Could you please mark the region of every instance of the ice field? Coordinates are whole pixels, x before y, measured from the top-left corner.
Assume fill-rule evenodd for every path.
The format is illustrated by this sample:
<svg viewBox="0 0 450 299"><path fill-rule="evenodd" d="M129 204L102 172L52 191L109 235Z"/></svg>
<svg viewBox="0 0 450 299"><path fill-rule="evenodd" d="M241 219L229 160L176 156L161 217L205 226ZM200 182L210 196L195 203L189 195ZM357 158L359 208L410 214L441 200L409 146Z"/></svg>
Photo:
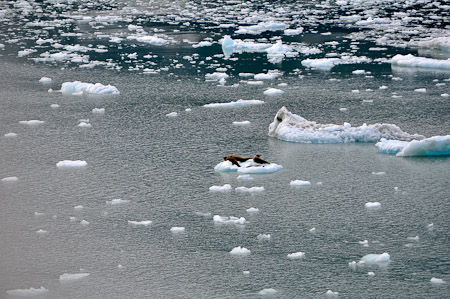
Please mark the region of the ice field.
<svg viewBox="0 0 450 299"><path fill-rule="evenodd" d="M24 0L0 2L0 298L442 298L448 298L450 278L450 5L445 1L361 1L357 0L321 1L200 1ZM234 154L251 157L258 154L270 164L259 164L250 159L237 166L222 158Z"/></svg>

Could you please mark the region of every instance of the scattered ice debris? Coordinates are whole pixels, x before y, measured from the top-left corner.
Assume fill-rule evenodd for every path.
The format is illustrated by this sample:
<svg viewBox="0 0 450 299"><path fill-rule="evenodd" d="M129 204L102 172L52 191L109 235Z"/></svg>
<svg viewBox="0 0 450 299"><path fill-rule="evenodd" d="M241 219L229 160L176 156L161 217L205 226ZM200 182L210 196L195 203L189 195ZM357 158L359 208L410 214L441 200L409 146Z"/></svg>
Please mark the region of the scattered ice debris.
<svg viewBox="0 0 450 299"><path fill-rule="evenodd" d="M253 180L255 179L251 176L247 174L242 174L244 175L238 175L237 180L242 180L244 181Z"/></svg>
<svg viewBox="0 0 450 299"><path fill-rule="evenodd" d="M105 112L105 108L94 108L93 110L92 108L92 113L95 114L104 114Z"/></svg>
<svg viewBox="0 0 450 299"><path fill-rule="evenodd" d="M163 46L173 42L173 41L165 39L165 38L154 35L148 35L138 34L136 35L131 35L126 38L129 40L135 40L138 42L144 43L156 46Z"/></svg>
<svg viewBox="0 0 450 299"><path fill-rule="evenodd" d="M377 146L379 152L390 154L394 154L397 156L429 156L446 155L450 155L450 134L445 136L435 136L421 140L414 140L409 142L405 141L381 139L378 143L374 144Z"/></svg>
<svg viewBox="0 0 450 299"><path fill-rule="evenodd" d="M338 297L339 293L338 292L334 292L330 290L329 290L324 294L328 297Z"/></svg>
<svg viewBox="0 0 450 299"><path fill-rule="evenodd" d="M299 180L295 180L290 182L290 186L311 186L311 183L308 181Z"/></svg>
<svg viewBox="0 0 450 299"><path fill-rule="evenodd" d="M231 255L248 255L252 252L248 249L240 246L233 248L230 252Z"/></svg>
<svg viewBox="0 0 450 299"><path fill-rule="evenodd" d="M433 278L430 279L430 282L433 284L445 284L446 282L442 279L433 277Z"/></svg>
<svg viewBox="0 0 450 299"><path fill-rule="evenodd" d="M370 276L375 276L375 273L373 272L368 272L367 275Z"/></svg>
<svg viewBox="0 0 450 299"><path fill-rule="evenodd" d="M264 289L258 292L260 293L257 294L262 295L273 295L279 292L276 292L278 291L272 288L266 288L268 289Z"/></svg>
<svg viewBox="0 0 450 299"><path fill-rule="evenodd" d="M379 202L367 202L365 205L366 208L370 209L374 209L379 208L381 207L381 203Z"/></svg>
<svg viewBox="0 0 450 299"><path fill-rule="evenodd" d="M27 297L40 296L48 293L48 289L45 288L41 286L40 288L34 288L24 289L8 290L7 293L12 296L25 297Z"/></svg>
<svg viewBox="0 0 450 299"><path fill-rule="evenodd" d="M15 133L7 133L3 136L7 138L12 138L17 137L17 134Z"/></svg>
<svg viewBox="0 0 450 299"><path fill-rule="evenodd" d="M61 91L63 94L70 95L81 95L84 93L92 95L114 95L120 93L118 89L114 86L110 85L104 85L100 83L94 83L96 84L82 82L78 81L71 82L65 82L62 84Z"/></svg>
<svg viewBox="0 0 450 299"><path fill-rule="evenodd" d="M10 176L12 177L6 177L1 179L1 181L7 183L16 182L20 179L19 178L15 176Z"/></svg>
<svg viewBox="0 0 450 299"><path fill-rule="evenodd" d="M363 240L365 241L359 241L357 242L365 247L368 247L369 245L369 244L368 240Z"/></svg>
<svg viewBox="0 0 450 299"><path fill-rule="evenodd" d="M250 187L252 188L244 187L239 187L235 188L235 191L238 192L247 192L249 193L262 192L264 191L264 187L262 186L260 187Z"/></svg>
<svg viewBox="0 0 450 299"><path fill-rule="evenodd" d="M52 83L52 79L48 77L43 77L38 81L43 84L48 84Z"/></svg>
<svg viewBox="0 0 450 299"><path fill-rule="evenodd" d="M257 236L257 240L261 241L265 240L269 240L271 239L271 235L269 234L260 234Z"/></svg>
<svg viewBox="0 0 450 299"><path fill-rule="evenodd" d="M236 126L248 126L252 123L249 121L233 121L233 123L232 124Z"/></svg>
<svg viewBox="0 0 450 299"><path fill-rule="evenodd" d="M45 121L37 120L31 120L27 121L19 121L20 124L23 124L31 126L40 125L44 123L45 123Z"/></svg>
<svg viewBox="0 0 450 299"><path fill-rule="evenodd" d="M374 142L378 141L382 138L402 140L422 139L424 137L420 135L411 135L405 132L395 125L391 124L380 124L368 125L364 124L359 127L353 127L348 122L342 125L330 124L319 124L315 122L306 120L302 117L289 112L284 106L277 113L273 121L269 126L269 136L277 138L281 140L303 143L338 143L361 142Z"/></svg>
<svg viewBox="0 0 450 299"><path fill-rule="evenodd" d="M81 279L86 277L90 275L89 273L80 273L72 274L66 273L62 275L61 274L59 279L61 283L62 282L67 282Z"/></svg>
<svg viewBox="0 0 450 299"><path fill-rule="evenodd" d="M407 237L407 240L415 241L418 242L419 240L419 236L415 236L413 237Z"/></svg>
<svg viewBox="0 0 450 299"><path fill-rule="evenodd" d="M351 72L353 73L351 74L358 74L356 75L360 74L364 75L365 74L370 74L371 72L363 70L355 70Z"/></svg>
<svg viewBox="0 0 450 299"><path fill-rule="evenodd" d="M291 259L300 259L304 257L305 255L305 253L303 252L295 252L297 253L292 253L287 255L288 258Z"/></svg>
<svg viewBox="0 0 450 299"><path fill-rule="evenodd" d="M84 207L82 205L78 205L73 208L76 210L82 210Z"/></svg>
<svg viewBox="0 0 450 299"><path fill-rule="evenodd" d="M74 222L78 220L78 218L77 217L69 216L69 220L70 222Z"/></svg>
<svg viewBox="0 0 450 299"><path fill-rule="evenodd" d="M79 223L83 226L86 226L90 224L88 221L84 220L83 220Z"/></svg>
<svg viewBox="0 0 450 299"><path fill-rule="evenodd" d="M238 217L231 216L229 217L217 215L214 215L213 218L214 223L231 224L244 224L246 223L246 219L243 217L238 218Z"/></svg>
<svg viewBox="0 0 450 299"><path fill-rule="evenodd" d="M366 264L370 264L385 263L390 262L390 256L388 253L385 253L381 254L369 254L362 257L360 261Z"/></svg>
<svg viewBox="0 0 450 299"><path fill-rule="evenodd" d="M181 233L185 231L185 227L172 227L170 230L170 232L175 233Z"/></svg>
<svg viewBox="0 0 450 299"><path fill-rule="evenodd" d="M417 57L411 54L406 55L396 54L391 60L391 64L395 66L408 67L424 68L431 69L450 69L450 59L446 60L435 59L422 57Z"/></svg>
<svg viewBox="0 0 450 299"><path fill-rule="evenodd" d="M226 103L212 103L203 105L203 107L212 108L235 107L240 107L252 105L259 105L264 103L264 101L258 100L243 100L241 99L239 100Z"/></svg>
<svg viewBox="0 0 450 299"><path fill-rule="evenodd" d="M84 167L88 165L86 161L78 160L73 160L75 161L69 160L62 160L64 161L60 161L55 165L59 168L65 168L80 167Z"/></svg>
<svg viewBox="0 0 450 299"><path fill-rule="evenodd" d="M422 93L426 93L427 92L426 88L417 88L419 89L414 89L414 92Z"/></svg>
<svg viewBox="0 0 450 299"><path fill-rule="evenodd" d="M308 57L308 59L301 61L301 64L306 67L311 68L322 70L329 70L337 64L339 63L340 59L338 58L327 58L309 59Z"/></svg>
<svg viewBox="0 0 450 299"><path fill-rule="evenodd" d="M274 88L270 88L263 92L265 94L263 95L272 96L280 95L284 93L284 91L279 89Z"/></svg>
<svg viewBox="0 0 450 299"><path fill-rule="evenodd" d="M207 41L202 41L196 44L193 44L192 47L194 48L205 47L210 46L214 43Z"/></svg>
<svg viewBox="0 0 450 299"><path fill-rule="evenodd" d="M209 187L209 191L218 192L227 192L232 190L232 188L230 184L226 184L222 186L213 186Z"/></svg>
<svg viewBox="0 0 450 299"><path fill-rule="evenodd" d="M257 208L252 207L248 209L246 209L246 212L250 214L254 214L259 212L259 209Z"/></svg>
<svg viewBox="0 0 450 299"><path fill-rule="evenodd" d="M152 224L152 221L148 220L140 221L132 221L128 220L128 223L133 225L140 226L148 226Z"/></svg>
<svg viewBox="0 0 450 299"><path fill-rule="evenodd" d="M106 201L107 204L115 205L119 205L126 204L130 202L130 200L117 199L113 199L110 201Z"/></svg>
<svg viewBox="0 0 450 299"><path fill-rule="evenodd" d="M44 234L48 233L48 231L47 230L39 229L40 230L36 231L36 233L41 235Z"/></svg>
<svg viewBox="0 0 450 299"><path fill-rule="evenodd" d="M172 112L165 115L168 117L175 117L179 114L176 112Z"/></svg>

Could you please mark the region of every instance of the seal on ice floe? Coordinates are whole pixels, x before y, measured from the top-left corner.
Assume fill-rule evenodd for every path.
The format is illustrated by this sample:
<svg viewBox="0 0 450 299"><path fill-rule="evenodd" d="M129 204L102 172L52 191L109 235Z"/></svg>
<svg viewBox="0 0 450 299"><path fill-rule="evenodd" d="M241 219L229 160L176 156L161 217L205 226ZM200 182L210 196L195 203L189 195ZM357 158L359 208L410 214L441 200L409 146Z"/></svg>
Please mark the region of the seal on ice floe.
<svg viewBox="0 0 450 299"><path fill-rule="evenodd" d="M237 155L229 155L231 156L224 157L224 161L229 161L233 164L239 167L240 167L240 164L237 162L244 162L252 158L247 158Z"/></svg>

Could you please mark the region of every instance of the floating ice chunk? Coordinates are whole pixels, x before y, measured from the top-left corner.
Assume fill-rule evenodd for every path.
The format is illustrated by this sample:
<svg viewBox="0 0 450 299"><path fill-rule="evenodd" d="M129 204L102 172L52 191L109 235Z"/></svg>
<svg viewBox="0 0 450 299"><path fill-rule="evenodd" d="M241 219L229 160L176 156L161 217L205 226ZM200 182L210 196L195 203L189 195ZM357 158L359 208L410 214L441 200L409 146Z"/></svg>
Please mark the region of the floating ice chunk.
<svg viewBox="0 0 450 299"><path fill-rule="evenodd" d="M119 205L126 204L130 202L130 200L117 199L113 199L110 201L106 201L107 204L115 205Z"/></svg>
<svg viewBox="0 0 450 299"><path fill-rule="evenodd" d="M324 294L328 297L338 297L339 293L338 292L334 292L330 290L329 290Z"/></svg>
<svg viewBox="0 0 450 299"><path fill-rule="evenodd" d="M419 236L416 236L412 237L407 237L407 240L418 241L419 241Z"/></svg>
<svg viewBox="0 0 450 299"><path fill-rule="evenodd" d="M268 289L264 289L258 292L260 293L257 294L262 295L273 295L277 293L277 290L276 290L272 288L266 288Z"/></svg>
<svg viewBox="0 0 450 299"><path fill-rule="evenodd" d="M86 226L90 224L88 221L84 220L83 220L79 223L83 226Z"/></svg>
<svg viewBox="0 0 450 299"><path fill-rule="evenodd" d="M17 134L15 133L6 133L4 136L8 138L12 138L17 137Z"/></svg>
<svg viewBox="0 0 450 299"><path fill-rule="evenodd" d="M66 273L62 275L60 275L60 282L67 282L81 279L86 277L90 275L89 273L80 273L72 274Z"/></svg>
<svg viewBox="0 0 450 299"><path fill-rule="evenodd" d="M313 68L321 70L329 70L341 61L340 60L339 58L329 58L309 59L309 58L300 62L302 65L309 68Z"/></svg>
<svg viewBox="0 0 450 299"><path fill-rule="evenodd" d="M406 55L396 54L391 60L391 64L395 66L408 67L424 68L433 69L450 69L450 59L444 60L435 59L422 57L417 57L411 54Z"/></svg>
<svg viewBox="0 0 450 299"><path fill-rule="evenodd" d="M76 210L82 210L84 207L82 205L78 205L73 208Z"/></svg>
<svg viewBox="0 0 450 299"><path fill-rule="evenodd" d="M215 73L206 74L205 77L206 80L211 80L218 81L222 79L226 79L225 80L229 78L229 75L225 74L227 73L219 72L213 72Z"/></svg>
<svg viewBox="0 0 450 299"><path fill-rule="evenodd" d="M237 180L251 180L255 179L251 176L247 174L243 174L245 175L239 175L237 178Z"/></svg>
<svg viewBox="0 0 450 299"><path fill-rule="evenodd" d="M265 94L263 95L273 96L280 95L284 93L284 91L279 89L274 88L270 88L263 92Z"/></svg>
<svg viewBox="0 0 450 299"><path fill-rule="evenodd" d="M214 223L231 224L241 224L241 225L246 223L246 219L243 217L238 218L238 217L231 216L229 217L217 215L214 215L213 219Z"/></svg>
<svg viewBox="0 0 450 299"><path fill-rule="evenodd" d="M368 264L385 263L390 262L390 256L388 253L385 253L381 254L370 254L366 255L361 258L360 262L364 262L364 263Z"/></svg>
<svg viewBox="0 0 450 299"><path fill-rule="evenodd" d="M81 122L76 126L84 128L91 128L92 126L90 123L86 122Z"/></svg>
<svg viewBox="0 0 450 299"><path fill-rule="evenodd" d="M28 121L19 121L20 124L30 125L31 126L40 125L44 123L46 121L36 120L30 120Z"/></svg>
<svg viewBox="0 0 450 299"><path fill-rule="evenodd" d="M144 43L149 44L156 46L163 46L168 44L172 42L171 41L154 35L153 36L149 35L131 35L126 38L129 40L136 40L136 41Z"/></svg>
<svg viewBox="0 0 450 299"><path fill-rule="evenodd" d="M272 80L276 78L281 76L282 74L281 72L277 71L270 71L267 73L259 73L254 75L254 79L257 80Z"/></svg>
<svg viewBox="0 0 450 299"><path fill-rule="evenodd" d="M248 255L252 252L248 249L240 246L233 248L230 252L231 255Z"/></svg>
<svg viewBox="0 0 450 299"><path fill-rule="evenodd" d="M105 112L105 108L94 108L93 110L92 108L92 113L97 114L104 114Z"/></svg>
<svg viewBox="0 0 450 299"><path fill-rule="evenodd" d="M65 168L80 167L84 167L88 165L86 161L78 160L73 160L75 161L69 160L62 160L64 161L60 161L55 165L59 168Z"/></svg>
<svg viewBox="0 0 450 299"><path fill-rule="evenodd" d="M232 124L236 126L247 126L251 124L251 122L249 121L234 121Z"/></svg>
<svg viewBox="0 0 450 299"><path fill-rule="evenodd" d="M250 187L252 188L244 187L239 187L235 188L235 191L238 192L247 192L249 193L262 192L264 191L264 187L262 186L260 187Z"/></svg>
<svg viewBox="0 0 450 299"><path fill-rule="evenodd" d="M259 213L259 209L258 208L250 207L252 208L246 209L246 211L247 213L252 214Z"/></svg>
<svg viewBox="0 0 450 299"><path fill-rule="evenodd" d="M409 142L405 142L381 139L378 143L374 144L377 146L379 152L390 154L394 154L398 156L429 156L446 155L450 155L450 134L445 136L435 136L421 140L414 140Z"/></svg>
<svg viewBox="0 0 450 299"><path fill-rule="evenodd" d="M432 223L430 224L428 224L427 227L428 230L433 230L434 228L434 224Z"/></svg>
<svg viewBox="0 0 450 299"><path fill-rule="evenodd" d="M239 34L245 34L258 35L266 31L277 31L286 29L287 25L283 23L271 22L262 22L258 24L250 26L240 26L238 30L234 33Z"/></svg>
<svg viewBox="0 0 450 299"><path fill-rule="evenodd" d="M243 275L250 275L250 271L248 271L244 270L243 273Z"/></svg>
<svg viewBox="0 0 450 299"><path fill-rule="evenodd" d="M172 112L165 115L168 117L175 117L179 114L176 112Z"/></svg>
<svg viewBox="0 0 450 299"><path fill-rule="evenodd" d="M375 273L373 272L368 272L368 274L367 272L368 276L375 276Z"/></svg>
<svg viewBox="0 0 450 299"><path fill-rule="evenodd" d="M343 112L347 111L347 108L339 108L339 110Z"/></svg>
<svg viewBox="0 0 450 299"><path fill-rule="evenodd" d="M69 219L70 222L74 222L78 220L78 218L76 217L70 216Z"/></svg>
<svg viewBox="0 0 450 299"><path fill-rule="evenodd" d="M368 125L364 124L359 127L352 127L348 122L343 125L329 124L319 124L315 122L306 120L302 117L289 112L284 106L277 113L273 121L269 126L269 136L277 138L281 140L303 143L339 143L362 142L374 142L378 141L382 138L402 140L422 139L424 137L420 135L411 135L403 131L395 125L391 124L380 124Z"/></svg>
<svg viewBox="0 0 450 299"><path fill-rule="evenodd" d="M220 163L215 166L215 171L228 172L232 171L233 172L237 171L238 173L251 174L257 174L272 173L280 170L284 167L275 163L265 164L258 164L256 163L251 159L240 163L241 167L234 165L229 161L224 161Z"/></svg>
<svg viewBox="0 0 450 299"><path fill-rule="evenodd" d="M442 279L436 278L434 277L430 279L430 282L433 284L445 284L446 282Z"/></svg>
<svg viewBox="0 0 450 299"><path fill-rule="evenodd" d="M297 253L292 253L287 255L288 258L291 259L300 259L304 257L305 255L305 253L303 252L295 252Z"/></svg>
<svg viewBox="0 0 450 299"><path fill-rule="evenodd" d="M38 234L42 234L40 235L45 234L49 232L47 230L39 229L39 230L35 232Z"/></svg>
<svg viewBox="0 0 450 299"><path fill-rule="evenodd" d="M295 180L290 182L290 186L311 186L311 183L308 181L299 180Z"/></svg>
<svg viewBox="0 0 450 299"><path fill-rule="evenodd" d="M16 182L20 179L19 178L15 176L10 176L12 177L6 177L1 179L1 181L7 183Z"/></svg>
<svg viewBox="0 0 450 299"><path fill-rule="evenodd" d="M48 293L48 289L45 288L41 286L40 288L34 288L24 289L8 290L7 293L12 296L25 297L27 297L40 296Z"/></svg>
<svg viewBox="0 0 450 299"><path fill-rule="evenodd" d="M52 83L52 79L48 77L43 77L38 81L43 84L48 84Z"/></svg>
<svg viewBox="0 0 450 299"><path fill-rule="evenodd" d="M246 83L249 85L262 85L265 83L262 81L247 81Z"/></svg>
<svg viewBox="0 0 450 299"><path fill-rule="evenodd" d="M114 95L120 93L118 89L114 86L110 85L104 85L100 83L94 83L96 84L82 82L78 81L72 82L65 82L62 84L61 91L63 94L70 95L74 95L86 93L86 94L99 95Z"/></svg>
<svg viewBox="0 0 450 299"><path fill-rule="evenodd" d="M383 172L372 172L373 175L384 175L387 173Z"/></svg>
<svg viewBox="0 0 450 299"><path fill-rule="evenodd" d="M46 215L44 214L46 213L34 212L35 217L38 217Z"/></svg>
<svg viewBox="0 0 450 299"><path fill-rule="evenodd" d="M303 32L304 28L302 27L300 27L296 29L285 29L284 31L284 35L291 36L299 35Z"/></svg>
<svg viewBox="0 0 450 299"><path fill-rule="evenodd" d="M388 86L383 86L385 85L379 87L380 90L387 89L388 89Z"/></svg>
<svg viewBox="0 0 450 299"><path fill-rule="evenodd" d="M365 70L355 70L351 72L354 74L366 74L366 72ZM368 73L370 74L370 72L367 72Z"/></svg>
<svg viewBox="0 0 450 299"><path fill-rule="evenodd" d="M185 232L185 227L172 227L170 230L170 232L175 233L180 233Z"/></svg>
<svg viewBox="0 0 450 299"><path fill-rule="evenodd" d="M441 97L450 97L450 94L446 93L442 94L441 93Z"/></svg>
<svg viewBox="0 0 450 299"><path fill-rule="evenodd" d="M309 232L313 233L316 232L316 228L314 227L310 229Z"/></svg>
<svg viewBox="0 0 450 299"><path fill-rule="evenodd" d="M366 208L370 209L379 208L381 207L381 203L379 202L367 202L365 205Z"/></svg>
<svg viewBox="0 0 450 299"><path fill-rule="evenodd" d="M212 108L218 108L237 107L242 107L252 105L259 105L264 103L264 101L258 100L244 100L240 99L240 100L224 103L212 103L203 105L203 107Z"/></svg>
<svg viewBox="0 0 450 299"><path fill-rule="evenodd" d="M200 42L191 46L194 48L205 47L213 45L212 44L212 42L206 41L202 41Z"/></svg>
<svg viewBox="0 0 450 299"><path fill-rule="evenodd" d="M216 192L228 192L232 190L232 188L230 184L226 184L222 186L212 186L208 189L211 191Z"/></svg>
<svg viewBox="0 0 450 299"><path fill-rule="evenodd" d="M49 106L53 109L56 109L60 107L60 105L56 104L52 104Z"/></svg>
<svg viewBox="0 0 450 299"><path fill-rule="evenodd" d="M128 223L134 225L144 226L148 226L152 224L152 221L148 220L140 221L132 221L128 220Z"/></svg>
<svg viewBox="0 0 450 299"><path fill-rule="evenodd" d="M269 234L260 234L257 236L257 240L261 241L265 240L269 240L271 239L271 235Z"/></svg>
<svg viewBox="0 0 450 299"><path fill-rule="evenodd" d="M369 244L368 240L363 240L365 241L359 241L357 242L365 247L368 247L369 245Z"/></svg>
<svg viewBox="0 0 450 299"><path fill-rule="evenodd" d="M427 92L426 88L417 88L419 89L414 89L414 92L422 93L426 93Z"/></svg>

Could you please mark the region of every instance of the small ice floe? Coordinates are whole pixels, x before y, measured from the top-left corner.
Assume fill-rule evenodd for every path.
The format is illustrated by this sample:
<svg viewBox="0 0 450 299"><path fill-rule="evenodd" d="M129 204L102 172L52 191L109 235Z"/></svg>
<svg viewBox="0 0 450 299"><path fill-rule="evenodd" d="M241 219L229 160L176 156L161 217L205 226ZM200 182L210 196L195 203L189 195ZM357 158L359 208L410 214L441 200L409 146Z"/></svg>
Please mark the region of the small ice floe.
<svg viewBox="0 0 450 299"><path fill-rule="evenodd" d="M23 124L31 126L35 126L40 125L44 123L45 123L45 121L37 120L30 120L28 121L19 121L20 124Z"/></svg>
<svg viewBox="0 0 450 299"><path fill-rule="evenodd" d="M450 155L450 134L445 136L435 136L421 140L413 140L409 142L408 141L392 140L382 139L374 145L378 148L378 152L389 154L394 154L397 156L431 156L446 155Z"/></svg>
<svg viewBox="0 0 450 299"><path fill-rule="evenodd" d="M233 123L232 124L236 126L247 126L251 124L251 122L249 121L233 121Z"/></svg>
<svg viewBox="0 0 450 299"><path fill-rule="evenodd" d="M314 233L316 232L316 228L314 227L310 229L309 232Z"/></svg>
<svg viewBox="0 0 450 299"><path fill-rule="evenodd" d="M436 59L421 57L417 57L411 54L406 55L396 54L391 60L391 64L395 66L410 67L418 68L439 69L450 69L450 60L446 60Z"/></svg>
<svg viewBox="0 0 450 299"><path fill-rule="evenodd" d="M268 289L264 289L258 292L260 293L257 294L262 295L273 295L277 293L278 291L272 288L266 288Z"/></svg>
<svg viewBox="0 0 450 299"><path fill-rule="evenodd" d="M237 180L242 180L244 181L253 180L255 179L251 176L247 174L243 174L245 175L239 175L237 178Z"/></svg>
<svg viewBox="0 0 450 299"><path fill-rule="evenodd" d="M185 112L191 112L193 110L191 108L187 108L186 107Z"/></svg>
<svg viewBox="0 0 450 299"><path fill-rule="evenodd" d="M373 175L384 175L387 173L383 172L372 172Z"/></svg>
<svg viewBox="0 0 450 299"><path fill-rule="evenodd" d="M324 294L328 297L333 297L331 298L338 297L339 293L338 292L334 292L330 290L329 290Z"/></svg>
<svg viewBox="0 0 450 299"><path fill-rule="evenodd" d="M52 104L49 106L53 109L61 108L60 107L60 105L56 104Z"/></svg>
<svg viewBox="0 0 450 299"><path fill-rule="evenodd" d="M304 257L305 255L305 253L303 252L295 252L297 253L292 253L287 255L288 258L291 259L300 259Z"/></svg>
<svg viewBox="0 0 450 299"><path fill-rule="evenodd" d="M174 117L178 116L178 113L176 112L172 112L165 115L168 117Z"/></svg>
<svg viewBox="0 0 450 299"><path fill-rule="evenodd" d="M37 217L43 216L46 214L44 213L38 212L34 212L34 216Z"/></svg>
<svg viewBox="0 0 450 299"><path fill-rule="evenodd" d="M250 271L244 270L243 273L243 275L250 275Z"/></svg>
<svg viewBox="0 0 450 299"><path fill-rule="evenodd" d="M247 83L246 81L247 85L262 85L265 83L262 81L247 81Z"/></svg>
<svg viewBox="0 0 450 299"><path fill-rule="evenodd" d="M152 224L152 221L148 220L140 221L132 221L128 220L128 223L132 225L141 226L148 226Z"/></svg>
<svg viewBox="0 0 450 299"><path fill-rule="evenodd" d="M231 216L229 217L217 215L214 215L213 218L214 223L229 224L241 224L241 225L246 223L246 219L243 217L238 218L238 217Z"/></svg>
<svg viewBox="0 0 450 299"><path fill-rule="evenodd" d="M301 186L311 186L311 183L308 181L299 180L295 180L290 182L290 186L296 187Z"/></svg>
<svg viewBox="0 0 450 299"><path fill-rule="evenodd" d="M40 235L46 234L49 232L46 230L40 229L37 231L35 232Z"/></svg>
<svg viewBox="0 0 450 299"><path fill-rule="evenodd" d="M81 121L78 125L78 127L86 128L90 128L93 126L88 122Z"/></svg>
<svg viewBox="0 0 450 299"><path fill-rule="evenodd" d="M224 172L236 172L246 174L263 174L276 172L282 169L282 166L275 163L265 164L260 164L256 163L251 159L244 162L240 162L240 167L234 165L229 161L224 161L216 165L214 169L215 171Z"/></svg>
<svg viewBox="0 0 450 299"><path fill-rule="evenodd" d="M427 92L426 88L417 88L419 89L414 89L414 92L422 93L426 93Z"/></svg>
<svg viewBox="0 0 450 299"><path fill-rule="evenodd" d="M86 226L90 224L88 221L84 220L83 220L79 223L83 226Z"/></svg>
<svg viewBox="0 0 450 299"><path fill-rule="evenodd" d="M407 240L415 241L418 242L419 240L419 236L415 236L413 237L407 237Z"/></svg>
<svg viewBox="0 0 450 299"><path fill-rule="evenodd" d="M90 275L89 273L78 273L72 274L66 273L62 275L60 275L60 279L59 277L60 282L68 282L78 280L86 277Z"/></svg>
<svg viewBox="0 0 450 299"><path fill-rule="evenodd" d="M358 241L359 244L365 246L363 247L368 247L369 245L369 244L368 240L363 240L365 241Z"/></svg>
<svg viewBox="0 0 450 299"><path fill-rule="evenodd" d="M113 199L110 201L106 201L107 204L115 205L119 205L126 204L130 202L130 200L117 199Z"/></svg>
<svg viewBox="0 0 450 299"><path fill-rule="evenodd" d="M240 100L224 103L212 103L203 105L203 107L210 108L218 108L237 107L242 107L252 105L259 105L264 103L264 101L258 100L244 100L240 99Z"/></svg>
<svg viewBox="0 0 450 299"><path fill-rule="evenodd" d="M78 210L79 211L83 209L84 207L82 205L78 205L74 207L74 210Z"/></svg>
<svg viewBox="0 0 450 299"><path fill-rule="evenodd" d="M86 161L78 160L62 160L64 161L60 161L55 165L59 168L72 168L83 167L87 166L87 162Z"/></svg>
<svg viewBox="0 0 450 299"><path fill-rule="evenodd" d="M440 95L442 96L440 97L450 97L450 94L446 93L444 93Z"/></svg>
<svg viewBox="0 0 450 299"><path fill-rule="evenodd" d="M9 138L13 138L17 137L17 134L15 133L6 133L4 136L4 137Z"/></svg>
<svg viewBox="0 0 450 299"><path fill-rule="evenodd" d="M368 272L367 275L370 276L375 276L375 273L373 272Z"/></svg>
<svg viewBox="0 0 450 299"><path fill-rule="evenodd" d="M213 72L215 73L210 73L205 75L205 79L207 80L216 81L225 80L229 78L229 75L225 74L227 73L219 72Z"/></svg>
<svg viewBox="0 0 450 299"><path fill-rule="evenodd" d="M92 111L93 114L104 114L105 112L105 108L93 108Z"/></svg>
<svg viewBox="0 0 450 299"><path fill-rule="evenodd" d="M230 252L231 255L248 255L252 252L248 249L240 246L233 248Z"/></svg>
<svg viewBox="0 0 450 299"><path fill-rule="evenodd" d="M318 182L315 184L319 185L323 185L323 182Z"/></svg>
<svg viewBox="0 0 450 299"><path fill-rule="evenodd" d="M340 111L343 112L347 111L347 108L339 108Z"/></svg>
<svg viewBox="0 0 450 299"><path fill-rule="evenodd" d="M124 266L120 264L117 266L118 269L122 269L123 267Z"/></svg>
<svg viewBox="0 0 450 299"><path fill-rule="evenodd" d="M48 84L52 83L52 79L48 77L40 77L42 78L38 81L43 84Z"/></svg>
<svg viewBox="0 0 450 299"><path fill-rule="evenodd" d="M200 212L195 212L196 215L203 217L208 217L208 218L212 216L212 213L206 212L208 213Z"/></svg>
<svg viewBox="0 0 450 299"><path fill-rule="evenodd" d="M243 187L239 187L235 188L235 191L238 192L248 192L248 193L263 192L265 190L263 186L259 187L252 187L250 188L242 186Z"/></svg>
<svg viewBox="0 0 450 299"><path fill-rule="evenodd" d="M390 255L387 253L384 253L380 254L370 254L366 255L361 258L360 263L371 264L387 263L390 262Z"/></svg>
<svg viewBox="0 0 450 299"><path fill-rule="evenodd" d="M175 233L181 233L185 232L185 227L171 227L170 232Z"/></svg>
<svg viewBox="0 0 450 299"><path fill-rule="evenodd" d="M370 209L376 209L381 207L381 203L379 202L368 202L365 204L365 208Z"/></svg>
<svg viewBox="0 0 450 299"><path fill-rule="evenodd" d="M350 92L355 93L360 93L360 91L358 90L353 90Z"/></svg>
<svg viewBox="0 0 450 299"><path fill-rule="evenodd" d="M6 177L1 179L1 182L9 183L16 182L20 179L19 178L15 176L10 176L12 177Z"/></svg>
<svg viewBox="0 0 450 299"><path fill-rule="evenodd" d="M360 69L352 71L352 74L362 75L366 74L370 74L372 72L366 72L365 70L361 70Z"/></svg>
<svg viewBox="0 0 450 299"><path fill-rule="evenodd" d="M434 229L434 224L432 223L427 225L427 229L431 231L432 230Z"/></svg>
<svg viewBox="0 0 450 299"><path fill-rule="evenodd" d="M70 222L74 222L78 220L78 218L77 217L69 216L69 220Z"/></svg>
<svg viewBox="0 0 450 299"><path fill-rule="evenodd" d="M78 81L72 82L64 82L61 87L62 94L69 95L81 95L85 94L94 95L113 95L120 94L119 90L115 86L109 85L104 85L100 83L94 83L96 84L82 82Z"/></svg>
<svg viewBox="0 0 450 299"><path fill-rule="evenodd" d="M269 234L260 234L257 236L257 240L262 241L266 240L270 240L271 239L271 235Z"/></svg>
<svg viewBox="0 0 450 299"><path fill-rule="evenodd" d="M436 278L434 277L430 279L430 282L433 284L445 284L446 282L442 279Z"/></svg>
<svg viewBox="0 0 450 299"><path fill-rule="evenodd" d="M246 211L247 213L252 214L259 213L259 209L258 208L250 207L252 208L246 209Z"/></svg>
<svg viewBox="0 0 450 299"><path fill-rule="evenodd" d="M269 96L273 96L280 95L284 93L284 91L279 89L274 88L271 88L267 89L267 90L263 92L263 94Z"/></svg>
<svg viewBox="0 0 450 299"><path fill-rule="evenodd" d="M209 187L209 191L216 192L228 192L232 190L232 186L230 184L226 184L222 186L213 186Z"/></svg>
<svg viewBox="0 0 450 299"><path fill-rule="evenodd" d="M41 286L40 288L36 288L22 289L8 290L7 293L8 294L12 296L23 297L27 297L40 296L48 293L48 289L45 288Z"/></svg>

